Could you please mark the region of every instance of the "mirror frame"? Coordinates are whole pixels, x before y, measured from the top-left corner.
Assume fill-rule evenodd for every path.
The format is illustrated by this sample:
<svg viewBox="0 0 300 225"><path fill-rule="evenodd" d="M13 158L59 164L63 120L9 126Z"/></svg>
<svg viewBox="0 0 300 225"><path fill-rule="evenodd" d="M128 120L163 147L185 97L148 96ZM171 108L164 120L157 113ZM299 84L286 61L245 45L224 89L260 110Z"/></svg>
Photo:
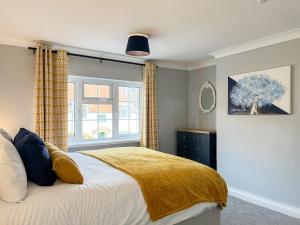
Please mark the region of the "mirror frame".
<svg viewBox="0 0 300 225"><path fill-rule="evenodd" d="M206 114L207 114L214 110L216 105L216 92L214 87L211 83L207 81L208 82L206 82L201 86L198 98L199 103L199 107L202 112ZM202 103L202 93L205 88L208 88L212 90L213 99L213 103L211 107L208 109L204 109Z"/></svg>

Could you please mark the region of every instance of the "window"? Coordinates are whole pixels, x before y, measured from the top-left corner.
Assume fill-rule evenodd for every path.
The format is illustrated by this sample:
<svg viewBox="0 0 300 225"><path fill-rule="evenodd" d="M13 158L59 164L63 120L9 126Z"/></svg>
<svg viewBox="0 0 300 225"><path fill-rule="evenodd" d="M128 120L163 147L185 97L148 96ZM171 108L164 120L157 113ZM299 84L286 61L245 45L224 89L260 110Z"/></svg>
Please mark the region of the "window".
<svg viewBox="0 0 300 225"><path fill-rule="evenodd" d="M140 138L141 122L141 114L142 104L141 100L142 88L142 83L140 82L121 81L73 76L69 76L68 91L69 106L68 111L68 126L69 142L72 144L94 142L101 142L132 139L138 140Z"/></svg>
<svg viewBox="0 0 300 225"><path fill-rule="evenodd" d="M139 88L133 87L119 86L118 90L119 96L119 133L120 135L124 135L138 133L139 131L139 122L140 118L139 111L140 113L139 92Z"/></svg>

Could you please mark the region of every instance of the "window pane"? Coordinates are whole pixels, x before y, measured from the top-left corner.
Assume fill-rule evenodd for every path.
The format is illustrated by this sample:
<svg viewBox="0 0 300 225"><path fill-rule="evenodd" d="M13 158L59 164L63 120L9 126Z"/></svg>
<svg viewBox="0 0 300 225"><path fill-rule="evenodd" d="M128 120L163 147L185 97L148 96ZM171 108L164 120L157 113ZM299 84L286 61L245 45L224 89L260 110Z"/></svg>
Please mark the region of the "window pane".
<svg viewBox="0 0 300 225"><path fill-rule="evenodd" d="M119 119L129 119L129 104L126 102L120 102L119 105Z"/></svg>
<svg viewBox="0 0 300 225"><path fill-rule="evenodd" d="M131 87L119 87L119 132L121 135L132 134L137 134L139 133L140 103L140 90L139 88Z"/></svg>
<svg viewBox="0 0 300 225"><path fill-rule="evenodd" d="M131 134L135 134L139 133L139 120L130 120L129 123L129 133Z"/></svg>
<svg viewBox="0 0 300 225"><path fill-rule="evenodd" d="M139 101L139 88L129 88L128 92L129 90L129 93L130 101L137 102Z"/></svg>
<svg viewBox="0 0 300 225"><path fill-rule="evenodd" d="M99 132L98 135L98 139L112 138L112 104L99 104L98 109L98 128Z"/></svg>
<svg viewBox="0 0 300 225"><path fill-rule="evenodd" d="M110 119L111 121L112 117L112 104L99 104L98 107L98 119L99 121L104 120Z"/></svg>
<svg viewBox="0 0 300 225"><path fill-rule="evenodd" d="M74 121L68 121L68 136L70 137L74 137L75 134L74 129Z"/></svg>
<svg viewBox="0 0 300 225"><path fill-rule="evenodd" d="M112 136L112 120L103 120L98 123L98 128L99 132L98 133L98 137L96 138L100 139L111 138Z"/></svg>
<svg viewBox="0 0 300 225"><path fill-rule="evenodd" d="M83 104L82 107L82 119L85 120L97 120L98 106L97 104Z"/></svg>
<svg viewBox="0 0 300 225"><path fill-rule="evenodd" d="M75 104L74 100L70 100L69 98L68 103L68 120L74 120L75 118Z"/></svg>
<svg viewBox="0 0 300 225"><path fill-rule="evenodd" d="M71 111L69 107L68 114L68 120L74 120L74 111ZM73 102L73 104L74 104L74 103Z"/></svg>
<svg viewBox="0 0 300 225"><path fill-rule="evenodd" d="M128 120L119 120L119 134L128 134L129 132L129 125Z"/></svg>
<svg viewBox="0 0 300 225"><path fill-rule="evenodd" d="M70 83L69 81L68 86L68 99L70 100L74 100L74 83Z"/></svg>
<svg viewBox="0 0 300 225"><path fill-rule="evenodd" d="M97 97L97 85L88 84L84 84L84 97Z"/></svg>
<svg viewBox="0 0 300 225"><path fill-rule="evenodd" d="M126 87L119 87L119 101L128 101L129 99L128 92L128 88Z"/></svg>
<svg viewBox="0 0 300 225"><path fill-rule="evenodd" d="M133 102L135 103L130 103L130 119L139 119L139 113L140 109L139 108L139 103L137 102Z"/></svg>
<svg viewBox="0 0 300 225"><path fill-rule="evenodd" d="M82 138L86 140L90 140L97 139L98 137L97 125L97 121L96 120L94 121L82 121Z"/></svg>
<svg viewBox="0 0 300 225"><path fill-rule="evenodd" d="M103 98L110 98L110 86L102 85L98 85L98 97Z"/></svg>

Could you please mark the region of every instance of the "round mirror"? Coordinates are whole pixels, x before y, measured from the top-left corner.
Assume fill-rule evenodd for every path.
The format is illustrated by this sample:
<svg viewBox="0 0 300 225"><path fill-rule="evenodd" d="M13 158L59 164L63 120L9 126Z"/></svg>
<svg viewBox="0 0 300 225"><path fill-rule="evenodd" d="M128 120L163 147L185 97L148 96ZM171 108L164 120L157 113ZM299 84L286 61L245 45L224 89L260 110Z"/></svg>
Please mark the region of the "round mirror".
<svg viewBox="0 0 300 225"><path fill-rule="evenodd" d="M210 113L215 107L216 103L216 99L215 90L213 86L213 85L208 82L206 82L201 88L199 94L199 107L203 113Z"/></svg>

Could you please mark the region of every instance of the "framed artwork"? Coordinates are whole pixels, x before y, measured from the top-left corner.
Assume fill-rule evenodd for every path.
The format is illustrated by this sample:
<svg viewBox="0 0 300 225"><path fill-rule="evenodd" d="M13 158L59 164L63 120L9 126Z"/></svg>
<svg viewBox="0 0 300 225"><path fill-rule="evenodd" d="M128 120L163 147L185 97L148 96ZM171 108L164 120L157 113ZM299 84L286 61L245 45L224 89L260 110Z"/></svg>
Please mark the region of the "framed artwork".
<svg viewBox="0 0 300 225"><path fill-rule="evenodd" d="M291 66L285 66L276 68L252 72L234 75L230 75L228 78L228 114L241 115L250 115L273 114L291 114Z"/></svg>

